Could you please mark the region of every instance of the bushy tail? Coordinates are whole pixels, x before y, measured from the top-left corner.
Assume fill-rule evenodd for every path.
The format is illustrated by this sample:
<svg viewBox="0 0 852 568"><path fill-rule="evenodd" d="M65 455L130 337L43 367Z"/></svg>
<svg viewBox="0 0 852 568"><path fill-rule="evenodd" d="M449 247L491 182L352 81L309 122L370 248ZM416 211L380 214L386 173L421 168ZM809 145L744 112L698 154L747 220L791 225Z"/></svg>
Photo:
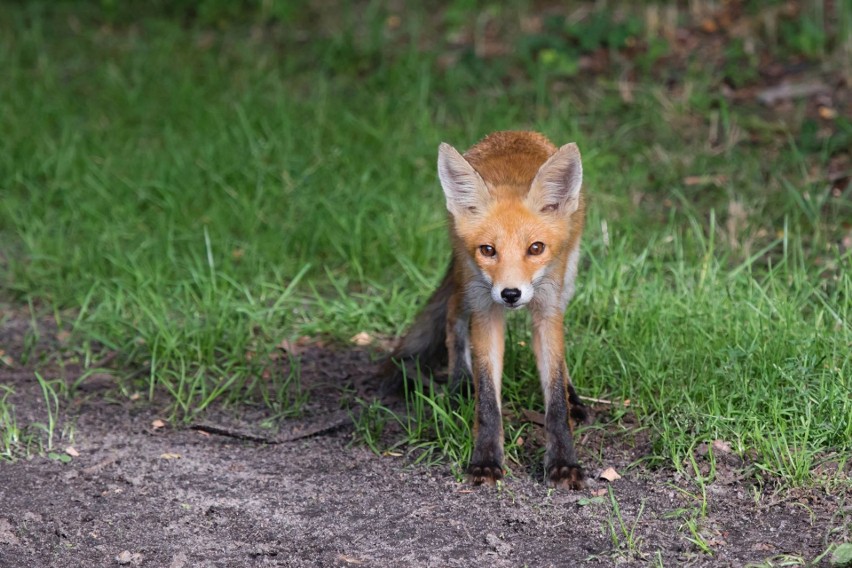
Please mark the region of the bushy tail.
<svg viewBox="0 0 852 568"><path fill-rule="evenodd" d="M402 389L404 379L416 377L418 368L422 374L435 373L447 364L446 329L448 301L454 293L453 266L452 260L444 278L383 366L384 392L397 392Z"/></svg>

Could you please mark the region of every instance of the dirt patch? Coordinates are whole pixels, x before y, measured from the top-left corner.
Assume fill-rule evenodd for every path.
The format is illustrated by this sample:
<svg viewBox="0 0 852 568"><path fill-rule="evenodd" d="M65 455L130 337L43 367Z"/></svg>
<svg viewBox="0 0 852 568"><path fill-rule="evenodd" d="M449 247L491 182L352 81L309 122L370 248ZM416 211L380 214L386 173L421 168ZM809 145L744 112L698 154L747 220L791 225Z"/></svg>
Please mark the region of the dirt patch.
<svg viewBox="0 0 852 568"><path fill-rule="evenodd" d="M661 560L664 565L737 566L787 554L812 561L834 542L850 539L852 509L839 498L817 490L781 496L758 492L739 478L737 458L718 459L716 481L707 487L706 512L696 484L669 470L630 465L648 451L648 440L639 434L590 427L581 434L580 458L592 476L611 466L623 476L610 484L592 478L581 492L551 492L540 482L540 468L515 466L502 488L473 487L455 480L449 467L410 466L403 456L378 456L353 442L353 428L348 422L318 429L315 434L271 445L181 428L151 426L161 415L157 406L111 395L110 387L103 385L69 404L57 432L66 432L56 447L72 446L80 453L67 463L41 456L0 463L0 566L305 566L566 566L645 566ZM367 353L313 348L302 353L302 383L314 393L306 416L280 425L284 433L318 426L339 415L341 394L363 384L373 370ZM32 366L0 369L0 383L12 387L17 415L44 418L44 407ZM18 358L26 324L12 318L0 327L0 348ZM235 431L253 431L257 416L219 411L208 414L205 420ZM43 372L73 380L73 366L60 367L49 357L38 357ZM43 350L55 345L56 338L41 339Z"/></svg>

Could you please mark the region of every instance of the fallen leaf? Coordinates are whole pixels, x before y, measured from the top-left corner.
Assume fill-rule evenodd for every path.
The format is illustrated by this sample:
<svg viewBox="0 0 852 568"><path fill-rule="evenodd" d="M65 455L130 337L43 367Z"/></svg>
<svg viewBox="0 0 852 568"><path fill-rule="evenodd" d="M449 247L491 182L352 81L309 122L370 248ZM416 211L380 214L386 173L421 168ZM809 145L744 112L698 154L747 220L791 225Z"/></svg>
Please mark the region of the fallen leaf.
<svg viewBox="0 0 852 568"><path fill-rule="evenodd" d="M528 409L523 409L522 411L523 415L528 421L541 426L545 425L545 418L544 414Z"/></svg>
<svg viewBox="0 0 852 568"><path fill-rule="evenodd" d="M621 98L624 103L629 104L634 101L633 90L633 84L627 81L623 80L618 80L618 90Z"/></svg>
<svg viewBox="0 0 852 568"><path fill-rule="evenodd" d="M65 451L69 456L74 457L78 457L80 454L74 447L70 446L65 449Z"/></svg>
<svg viewBox="0 0 852 568"><path fill-rule="evenodd" d="M397 452L388 450L389 451L384 451L382 455L392 457L401 457L403 454L401 452Z"/></svg>
<svg viewBox="0 0 852 568"><path fill-rule="evenodd" d="M162 459L170 460L175 459L180 459L182 455L175 453L164 453L159 456Z"/></svg>
<svg viewBox="0 0 852 568"><path fill-rule="evenodd" d="M615 469L610 467L606 469L599 474L599 478L605 480L609 482L613 482L622 478L615 470Z"/></svg>
<svg viewBox="0 0 852 568"><path fill-rule="evenodd" d="M821 106L818 108L818 112L821 118L828 120L835 119L838 115L837 111L833 108L825 106Z"/></svg>
<svg viewBox="0 0 852 568"><path fill-rule="evenodd" d="M156 430L157 429L164 428L166 424L163 420L159 419L155 419L151 424L152 428Z"/></svg>
<svg viewBox="0 0 852 568"><path fill-rule="evenodd" d="M729 443L721 439L717 439L712 442L712 447L715 452L722 453L726 454L731 453L732 449Z"/></svg>
<svg viewBox="0 0 852 568"><path fill-rule="evenodd" d="M737 201L730 201L728 208L728 217L726 221L726 226L729 242L735 248L739 247L738 236L740 230L745 224L747 220L747 213L743 204Z"/></svg>
<svg viewBox="0 0 852 568"><path fill-rule="evenodd" d="M682 181L687 186L708 185L723 186L727 181L727 176L721 175L693 175L684 177Z"/></svg>
<svg viewBox="0 0 852 568"><path fill-rule="evenodd" d="M135 401L140 399L141 398L141 394L137 392L132 394L131 394L129 398L131 401Z"/></svg>
<svg viewBox="0 0 852 568"><path fill-rule="evenodd" d="M277 347L290 355L297 356L303 352L305 348L311 343L311 338L307 336L301 336L294 340L285 338L279 343ZM322 342L316 342L318 346L322 346Z"/></svg>
<svg viewBox="0 0 852 568"><path fill-rule="evenodd" d="M372 336L366 332L363 331L351 337L349 341L359 346L366 346L371 344L373 340Z"/></svg>
<svg viewBox="0 0 852 568"><path fill-rule="evenodd" d="M772 87L766 89L757 94L758 101L766 105L770 106L782 100L808 97L815 94L829 90L828 86L822 83L806 83L794 84L786 83Z"/></svg>
<svg viewBox="0 0 852 568"><path fill-rule="evenodd" d="M114 558L121 565L138 565L142 564L143 559L143 555L139 553L131 553L125 549Z"/></svg>
<svg viewBox="0 0 852 568"><path fill-rule="evenodd" d="M603 488L595 490L591 490L591 495L595 497L599 497L605 495L607 492L607 490Z"/></svg>
<svg viewBox="0 0 852 568"><path fill-rule="evenodd" d="M399 28L402 22L401 18L397 15L391 15L387 17L385 24L388 29L395 29Z"/></svg>
<svg viewBox="0 0 852 568"><path fill-rule="evenodd" d="M706 33L711 34L717 32L719 28L716 22L711 18L706 18L701 22L700 26L702 30Z"/></svg>
<svg viewBox="0 0 852 568"><path fill-rule="evenodd" d="M338 559L348 564L353 564L358 565L363 564L363 561L354 557L342 554L338 554Z"/></svg>

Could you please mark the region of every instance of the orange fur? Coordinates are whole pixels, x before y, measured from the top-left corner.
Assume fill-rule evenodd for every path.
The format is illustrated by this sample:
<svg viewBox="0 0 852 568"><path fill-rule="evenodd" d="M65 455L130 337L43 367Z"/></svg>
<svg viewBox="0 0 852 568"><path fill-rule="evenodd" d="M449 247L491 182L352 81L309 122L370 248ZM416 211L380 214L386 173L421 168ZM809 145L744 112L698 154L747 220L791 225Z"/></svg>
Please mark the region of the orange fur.
<svg viewBox="0 0 852 568"><path fill-rule="evenodd" d="M542 135L532 132L495 132L462 154L446 143L439 147L438 172L447 202L453 258L448 274L394 354L398 359L411 360L423 354L434 365L437 337L444 343L453 385L458 386L472 377L475 398L474 445L469 472L475 483L492 482L503 478L503 433L500 398L503 366L505 311L525 306L531 310L533 326L532 342L546 403L545 424L547 443L545 466L550 483L579 487L582 474L576 459L568 415L583 416L580 402L570 382L564 356L563 313L573 293L586 208L582 185L582 167L579 150L574 143L557 148Z"/></svg>

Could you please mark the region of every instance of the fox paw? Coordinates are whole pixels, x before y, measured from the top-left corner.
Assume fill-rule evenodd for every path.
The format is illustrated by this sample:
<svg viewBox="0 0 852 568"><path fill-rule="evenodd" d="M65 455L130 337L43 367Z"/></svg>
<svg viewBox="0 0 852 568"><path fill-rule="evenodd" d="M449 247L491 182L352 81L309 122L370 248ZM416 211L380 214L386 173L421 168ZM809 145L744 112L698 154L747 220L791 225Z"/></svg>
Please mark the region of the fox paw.
<svg viewBox="0 0 852 568"><path fill-rule="evenodd" d="M502 480L504 474L502 466L496 462L489 462L487 463L471 464L468 469L468 474L471 480L474 485L480 485L484 483L490 485L494 485L497 481Z"/></svg>
<svg viewBox="0 0 852 568"><path fill-rule="evenodd" d="M552 464L547 467L547 472L549 483L557 488L565 488L575 490L579 490L583 488L583 473L581 467L577 464L558 461Z"/></svg>

